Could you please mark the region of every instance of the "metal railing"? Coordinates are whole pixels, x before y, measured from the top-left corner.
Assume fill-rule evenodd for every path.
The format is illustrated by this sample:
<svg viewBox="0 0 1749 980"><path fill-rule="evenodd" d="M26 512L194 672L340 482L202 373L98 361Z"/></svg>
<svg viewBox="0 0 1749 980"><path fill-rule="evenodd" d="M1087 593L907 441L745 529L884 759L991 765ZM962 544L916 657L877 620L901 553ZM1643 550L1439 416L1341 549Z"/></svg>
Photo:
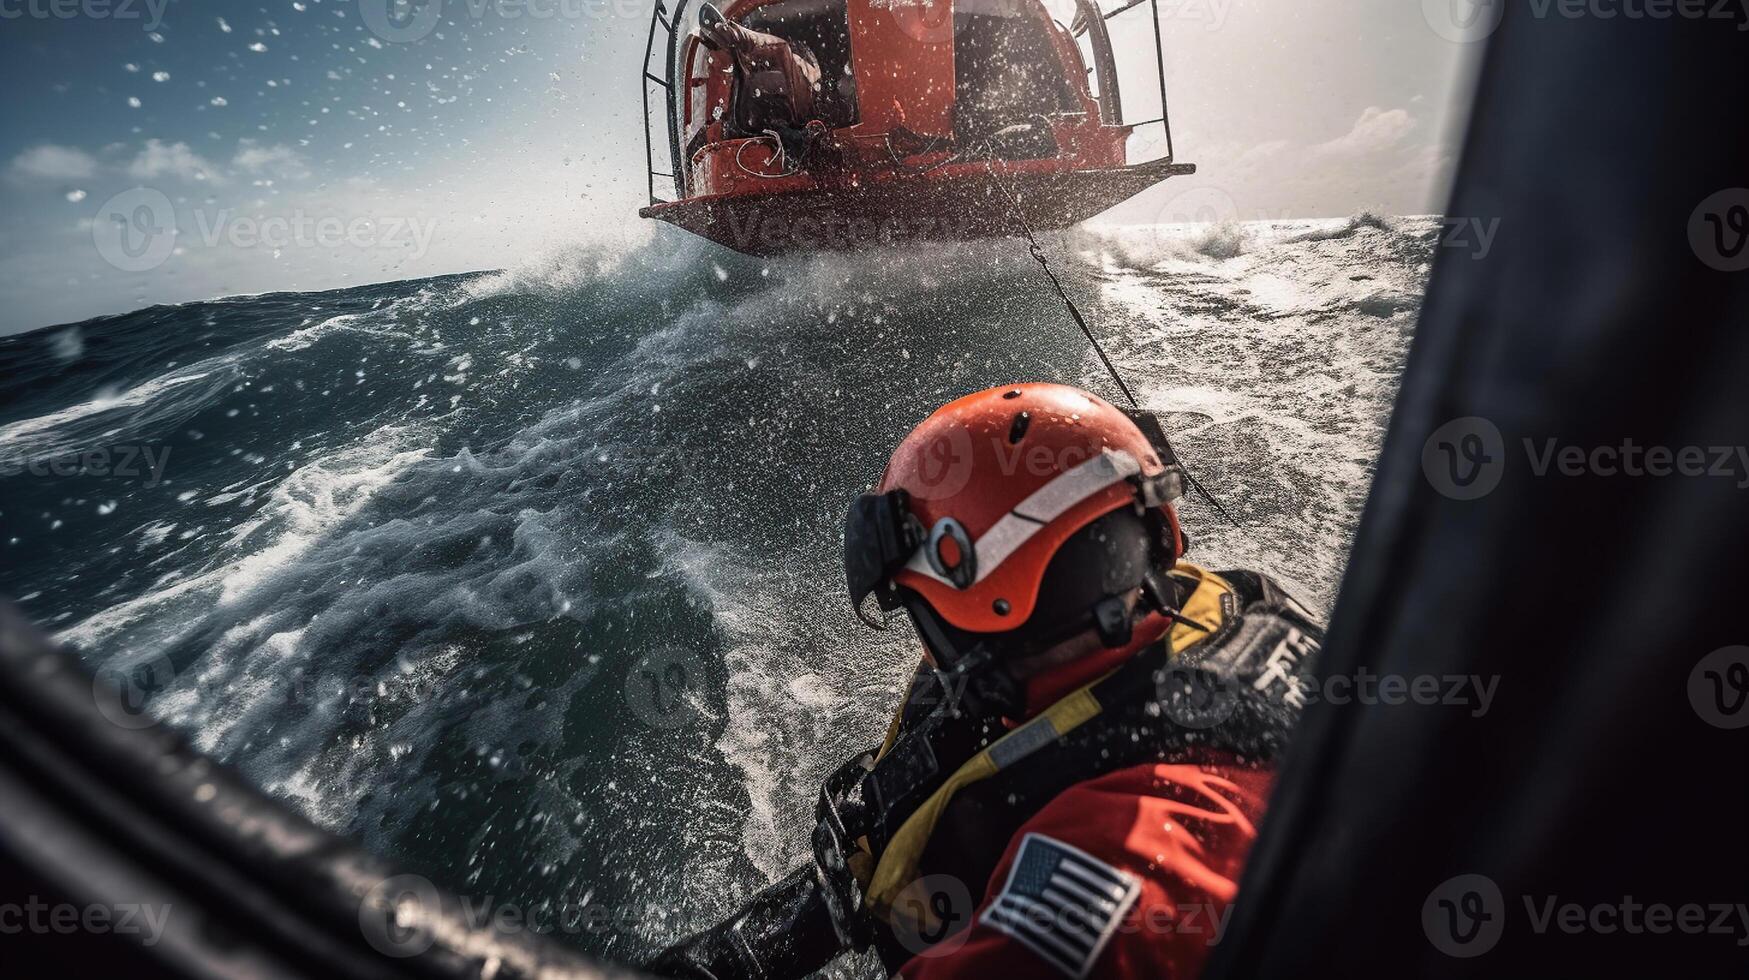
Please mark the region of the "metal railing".
<svg viewBox="0 0 1749 980"><path fill-rule="evenodd" d="M675 73L677 47L679 39L678 26L684 17L689 0L678 0L671 14L662 0L655 0L647 36L642 73L642 98L647 174L647 196L651 205L666 202L655 193L656 179L661 177L673 180L676 198L684 194L680 136L677 113L678 95ZM657 170L650 112L651 89L653 85L664 89L664 127L669 143L669 172ZM651 60L656 51L658 27L664 35L662 75L658 76L651 69Z"/></svg>
<svg viewBox="0 0 1749 980"><path fill-rule="evenodd" d="M1161 32L1158 0L1129 0L1113 10L1099 14L1102 23L1096 24L1082 14L1076 35L1088 34L1098 62L1102 47L1107 57L1111 58L1109 37L1103 23L1145 4L1150 9L1154 43L1155 62L1161 111L1161 116L1133 123L1124 123L1119 91L1116 82L1115 66L1111 69L1109 94L1113 103L1110 119L1106 121L1104 101L1108 93L1105 72L1096 64L1101 84L1102 120L1112 125L1128 125L1134 129L1159 123L1163 128L1166 151L1163 161L1170 162L1174 159L1174 151L1165 74L1163 38ZM1077 0L1078 10L1087 6L1098 11L1097 0Z"/></svg>
<svg viewBox="0 0 1749 980"><path fill-rule="evenodd" d="M1174 157L1158 0L1129 0L1109 12L1099 12L1098 0L1078 0L1077 7L1082 13L1076 34L1090 34L1095 53L1100 82L1101 122L1111 125L1129 125L1132 130L1157 123L1163 127L1166 152L1164 162L1171 162ZM655 189L658 177L672 182L675 200L685 196L685 168L678 111L682 90L676 71L680 31L690 0L677 0L671 13L663 0L655 0L647 36L642 73L642 96L647 176L647 195L650 205L665 203L672 199L660 197ZM1144 4L1150 8L1161 111L1161 116L1133 123L1124 123L1115 60L1105 23ZM668 171L658 170L651 107L652 86L661 88L664 113L662 127L668 142ZM665 39L660 48L663 60L659 75L650 64L658 52L658 37ZM1085 16L1087 7L1097 14L1097 19Z"/></svg>

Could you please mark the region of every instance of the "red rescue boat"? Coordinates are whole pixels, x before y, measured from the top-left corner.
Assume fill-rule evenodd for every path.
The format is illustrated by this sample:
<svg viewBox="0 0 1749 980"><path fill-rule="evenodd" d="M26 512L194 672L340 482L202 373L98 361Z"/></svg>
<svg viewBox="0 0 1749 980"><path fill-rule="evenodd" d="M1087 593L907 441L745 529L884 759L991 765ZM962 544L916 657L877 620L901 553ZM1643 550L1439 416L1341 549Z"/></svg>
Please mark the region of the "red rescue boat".
<svg viewBox="0 0 1749 980"><path fill-rule="evenodd" d="M1167 177L1195 172L1195 166L1173 162L1157 0L1128 0L1107 12L1094 0L730 0L720 8L702 0L657 0L647 44L644 93L650 204L639 212L741 252L756 254L1019 234L1021 220L1033 229L1064 228L1104 211ZM1138 68L1158 83L1159 114L1139 122L1126 122L1120 84L1135 86ZM1124 66L1107 23L1132 9L1151 20L1151 40L1139 30L1123 37ZM1046 2L1068 5L1069 25L1054 18ZM673 198L658 195L672 181Z"/></svg>

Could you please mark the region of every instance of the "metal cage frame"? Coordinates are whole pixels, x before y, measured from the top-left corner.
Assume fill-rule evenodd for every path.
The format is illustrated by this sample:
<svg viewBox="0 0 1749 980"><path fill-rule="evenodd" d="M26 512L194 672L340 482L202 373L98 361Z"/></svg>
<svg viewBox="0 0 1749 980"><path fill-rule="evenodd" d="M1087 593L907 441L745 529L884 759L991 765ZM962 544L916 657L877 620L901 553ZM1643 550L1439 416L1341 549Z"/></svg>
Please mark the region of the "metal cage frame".
<svg viewBox="0 0 1749 980"><path fill-rule="evenodd" d="M1165 72L1164 48L1157 0L1131 0L1108 12L1100 12L1097 25L1083 13L1088 7L1098 12L1098 0L1076 0L1081 22L1075 36L1093 32L1096 69L1101 77L1100 96L1102 123L1134 129L1159 123L1164 129L1166 156L1150 163L1172 163L1174 155ZM686 14L690 0L677 0L671 13L663 0L655 0L647 34L642 73L642 100L646 157L648 204L655 205L686 198L678 106L678 87L675 73L680 35L678 28ZM1134 123L1124 123L1114 59L1104 25L1115 17L1144 5L1150 8L1154 39L1155 63L1161 106L1161 116ZM662 102L669 153L668 172L657 169L651 114L652 85L663 90ZM657 178L672 180L675 198L659 198L656 189ZM652 70L651 60L656 53L659 30L665 39L661 47L664 59L660 75Z"/></svg>

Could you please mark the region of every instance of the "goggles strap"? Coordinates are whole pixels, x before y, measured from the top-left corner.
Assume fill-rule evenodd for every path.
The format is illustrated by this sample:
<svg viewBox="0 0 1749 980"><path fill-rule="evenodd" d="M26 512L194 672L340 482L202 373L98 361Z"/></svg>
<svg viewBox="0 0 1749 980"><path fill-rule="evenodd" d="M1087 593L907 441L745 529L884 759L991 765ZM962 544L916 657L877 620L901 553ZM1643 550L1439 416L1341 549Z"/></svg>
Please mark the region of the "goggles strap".
<svg viewBox="0 0 1749 980"><path fill-rule="evenodd" d="M880 629L883 624L870 616L864 601L872 596L884 612L896 609L899 604L891 579L917 551L927 534L909 508L909 495L902 489L878 495L865 493L853 503L846 525L845 570L854 612L869 625Z"/></svg>

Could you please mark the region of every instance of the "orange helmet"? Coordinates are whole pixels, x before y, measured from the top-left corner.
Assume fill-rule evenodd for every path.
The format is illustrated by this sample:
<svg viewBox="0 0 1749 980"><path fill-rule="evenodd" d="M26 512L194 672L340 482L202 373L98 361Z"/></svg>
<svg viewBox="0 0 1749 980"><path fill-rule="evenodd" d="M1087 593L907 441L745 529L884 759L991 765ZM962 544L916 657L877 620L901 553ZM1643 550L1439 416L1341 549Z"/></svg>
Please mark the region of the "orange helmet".
<svg viewBox="0 0 1749 980"><path fill-rule="evenodd" d="M995 388L958 399L937 410L898 445L875 493L861 496L852 507L846 530L846 575L853 603L864 620L875 623L867 604L872 597L885 610L906 606L939 662L954 636L1010 634L1027 626L1041 604L1040 591L1054 560L1077 532L1122 510L1140 517L1131 524L1146 529L1149 571L1170 569L1186 547L1171 501L1181 495L1184 476L1157 420L1151 413L1123 411L1086 392L1059 384L1037 383ZM1080 622L1079 629L1097 626L1110 647L1129 640L1130 611L1105 607Z"/></svg>

